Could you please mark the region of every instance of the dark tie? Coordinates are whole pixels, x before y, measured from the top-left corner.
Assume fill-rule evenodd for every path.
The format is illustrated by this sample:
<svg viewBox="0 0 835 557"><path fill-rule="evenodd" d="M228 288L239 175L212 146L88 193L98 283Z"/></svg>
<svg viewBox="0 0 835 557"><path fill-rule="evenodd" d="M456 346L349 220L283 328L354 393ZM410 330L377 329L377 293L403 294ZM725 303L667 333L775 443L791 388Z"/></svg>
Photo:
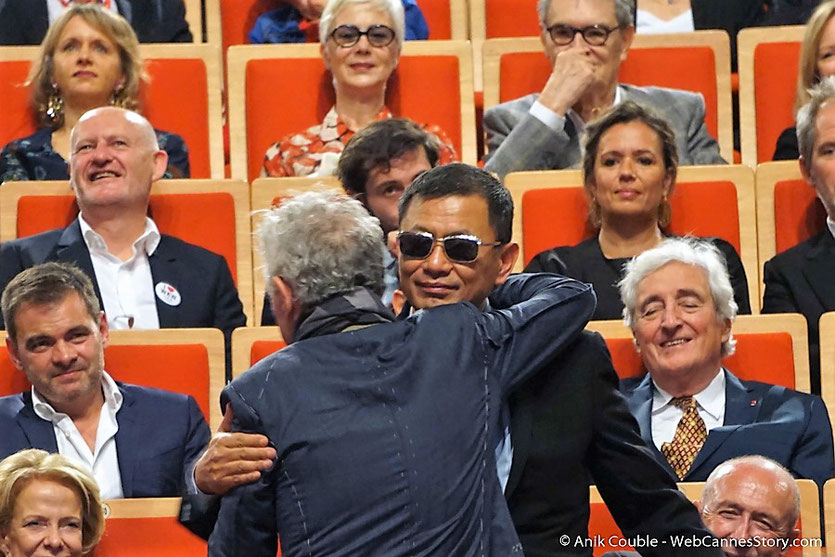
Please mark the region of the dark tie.
<svg viewBox="0 0 835 557"><path fill-rule="evenodd" d="M697 455L704 443L707 436L706 426L698 412L695 399L691 396L675 398L670 403L683 410L683 414L678 424L672 441L662 444L661 450L680 480L684 479Z"/></svg>

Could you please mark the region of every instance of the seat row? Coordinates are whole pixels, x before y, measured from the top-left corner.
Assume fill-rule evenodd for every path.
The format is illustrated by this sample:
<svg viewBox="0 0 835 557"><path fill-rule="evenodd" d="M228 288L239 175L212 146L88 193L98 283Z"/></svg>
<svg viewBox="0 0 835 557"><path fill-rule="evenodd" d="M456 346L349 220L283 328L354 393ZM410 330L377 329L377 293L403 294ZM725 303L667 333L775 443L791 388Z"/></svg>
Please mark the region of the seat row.
<svg viewBox="0 0 835 557"><path fill-rule="evenodd" d="M715 236L725 239L737 250L745 267L752 310L758 314L764 288L760 275L766 260L822 231L826 214L813 189L803 181L796 162L774 162L761 164L755 172L743 165L682 167L679 172L676 189L670 200L673 214L669 232L679 235ZM241 180L164 180L153 184L150 209L161 231L225 256L234 277L250 325L260 322L264 289L260 255L253 248L250 232L257 228L259 216L249 212L269 208L277 198L324 184L330 188L340 188L336 178L258 178L251 187ZM593 234L586 221L586 203L579 170L511 173L505 180L515 202L513 237L520 245L522 254L515 270L520 271L539 252L560 245L574 245ZM78 213L74 198L66 181L49 182L9 182L0 187L0 243L68 225Z"/></svg>
<svg viewBox="0 0 835 557"><path fill-rule="evenodd" d="M151 80L141 91L143 110L155 127L180 134L189 147L193 178L234 178L250 182L260 175L265 149L283 136L320 122L335 100L317 45L248 45L229 48L227 65L229 146L224 148L222 117L222 73L219 47L208 44L140 45ZM405 44L399 65L387 91L387 104L395 114L438 125L448 133L463 162L475 163L478 158L476 116L478 82L483 81L483 109L541 89L551 71L538 38L517 39L490 39L481 44L467 41L410 41ZM728 161L734 160L733 144L729 42L725 31L702 31L669 35L637 35L618 79L627 83L672 87L700 92L706 100L706 128L719 142L721 154ZM742 162L751 166L769 159L780 131L792 125L793 79L802 27L744 29L739 37ZM36 126L28 106L28 90L23 85L30 61L36 57L37 47L1 47L0 56L0 145L32 133ZM230 173L224 168L227 153Z"/></svg>

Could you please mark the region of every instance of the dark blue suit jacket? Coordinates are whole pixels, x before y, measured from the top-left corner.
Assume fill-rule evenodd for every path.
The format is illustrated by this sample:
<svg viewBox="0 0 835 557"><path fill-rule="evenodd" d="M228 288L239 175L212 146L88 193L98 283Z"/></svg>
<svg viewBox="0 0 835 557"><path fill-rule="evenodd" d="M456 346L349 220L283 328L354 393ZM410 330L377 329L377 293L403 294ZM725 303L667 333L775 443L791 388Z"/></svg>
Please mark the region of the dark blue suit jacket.
<svg viewBox="0 0 835 557"><path fill-rule="evenodd" d="M228 345L232 330L246 324L246 318L228 266L223 256L163 234L157 249L149 258L153 283L166 282L178 290L182 300L178 306L168 305L155 296L160 328L199 327L213 327L223 331ZM33 236L17 239L0 246L0 291L22 270L47 261L61 261L75 264L92 279L97 296L101 303L101 295L88 249L82 237L79 223L77 219L65 229L57 229ZM6 327L0 315L0 328Z"/></svg>
<svg viewBox="0 0 835 557"><path fill-rule="evenodd" d="M731 458L751 454L763 455L781 463L797 478L813 479L820 486L835 475L832 432L826 407L820 397L799 392L783 387L752 381L742 381L725 369L726 381L726 400L724 425L710 431L704 444L683 481L705 481L712 470L719 464ZM637 418L642 436L653 450L656 457L675 478L674 473L666 459L654 446L651 433L651 418L653 386L648 374L642 379L629 379L621 382L622 389L627 398L630 410Z"/></svg>
<svg viewBox="0 0 835 557"><path fill-rule="evenodd" d="M209 428L194 399L184 395L117 382L124 401L117 415L118 429L115 438L122 485L125 497L164 497L181 496L189 483L193 463L208 443L210 436ZM37 416L32 405L31 391L0 398L0 459L26 448L37 448L52 452L58 452L53 425Z"/></svg>
<svg viewBox="0 0 835 557"><path fill-rule="evenodd" d="M130 22L140 42L147 43L172 42L192 42L193 38L185 18L185 8L182 0L116 0L120 15ZM47 4L46 0L6 0L0 3L0 45L38 45L43 40L49 25Z"/></svg>
<svg viewBox="0 0 835 557"><path fill-rule="evenodd" d="M223 397L234 409L234 429L266 434L278 449L278 463L260 481L233 489L224 498L209 546L209 556L275 556L277 529L280 536L283 556L318 555L500 556L522 554L496 475L494 448L499 435L501 401L515 385L544 366L579 333L594 308L590 287L565 278L543 275L515 275L494 291L489 301L494 311L482 312L470 303L448 305L419 312L408 319L299 341L265 359L226 388Z"/></svg>

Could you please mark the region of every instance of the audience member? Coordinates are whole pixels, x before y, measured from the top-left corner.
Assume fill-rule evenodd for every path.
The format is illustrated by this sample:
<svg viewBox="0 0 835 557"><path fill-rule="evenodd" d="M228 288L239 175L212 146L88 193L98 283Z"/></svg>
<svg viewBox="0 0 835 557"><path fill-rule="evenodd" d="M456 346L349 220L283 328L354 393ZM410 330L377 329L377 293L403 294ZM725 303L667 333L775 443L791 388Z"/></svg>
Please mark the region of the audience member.
<svg viewBox="0 0 835 557"><path fill-rule="evenodd" d="M617 388L617 377L601 336L585 331L556 357L551 357L546 370L519 386L502 410L500 436L495 443L495 467L526 555L591 555L591 548L573 545L575 539L586 537L589 514L589 482L595 482L625 535L649 535L663 540L672 535L707 535L693 508L677 490L673 481L650 454ZM421 177L405 192L400 204L400 263L401 285L410 305L401 315L402 320L416 310L468 301L478 308L495 308L493 296L487 303L489 292L506 281L519 250L511 243L512 199L497 182L475 183L467 176L472 172L461 164L436 168ZM215 437L208 452L195 469L198 486L206 492L220 492L248 479L240 473L264 468L264 438L235 433L225 437ZM687 555L664 546L664 551L649 551L647 555ZM572 546L560 545L560 535L570 536ZM456 343L450 349L461 354L469 353ZM722 554L708 550L701 555ZM454 381L440 388L445 392Z"/></svg>
<svg viewBox="0 0 835 557"><path fill-rule="evenodd" d="M835 12L835 0L827 0L820 3L806 25L801 49L794 107L795 113L810 100L809 90L817 84L821 79L835 74L835 18L832 17ZM778 139L772 160L793 160L799 157L798 141L796 128L792 126L783 131Z"/></svg>
<svg viewBox="0 0 835 557"><path fill-rule="evenodd" d="M679 1L657 0L637 0L635 24L637 33L666 33L689 32L706 29L718 29L726 31L730 38L732 71L736 71L737 59L736 35L740 29L760 24L766 12L764 0L735 0L731 2L724 0L683 0Z"/></svg>
<svg viewBox="0 0 835 557"><path fill-rule="evenodd" d="M487 137L486 169L503 176L512 171L573 168L581 163L580 136L586 124L611 106L629 100L654 109L674 129L681 164L710 164L726 162L720 157L718 143L706 133L704 100L699 94L655 87L639 87L617 83L618 70L634 37L633 0L540 0L538 4L542 32L540 37L553 70L541 94L533 94L489 108L484 114L484 126Z"/></svg>
<svg viewBox="0 0 835 557"><path fill-rule="evenodd" d="M778 557L786 554L788 549L800 533L795 527L799 516L800 496L796 483L789 472L776 461L760 456L750 455L731 459L717 466L708 478L699 505L700 511L704 522L713 533L723 541L727 541L725 551L729 557L743 553L758 557Z"/></svg>
<svg viewBox="0 0 835 557"><path fill-rule="evenodd" d="M397 65L404 38L404 17L403 6L399 0L331 0L324 9L320 23L320 39L322 55L326 69L332 74L336 98L336 102L322 122L302 132L288 135L268 148L265 157L263 176L280 176L331 175L335 173L338 158L348 140L358 131L373 121L392 117L392 112L384 105L387 82ZM457 156L448 137L438 126L422 125L425 130L435 136L440 145L440 160L442 164L455 160Z"/></svg>
<svg viewBox="0 0 835 557"><path fill-rule="evenodd" d="M224 390L223 404L229 404L234 414L233 430L264 433L279 451L275 468L254 484L238 487L223 498L216 526L209 541L209 555L275 556L277 528L284 553L308 552L324 555L346 552L370 555L508 555L522 553L497 481L493 447L499 437L497 409L511 388L536 371L581 331L594 306L590 287L562 277L529 275L514 277L491 294L494 311L483 313L471 305L448 306L399 321L381 304L383 244L378 222L355 199L323 193L305 193L285 202L266 216L259 235L269 277L274 315L289 347L264 359ZM509 259L517 247L503 242L482 243L472 236L443 237L444 248L478 268ZM433 250L434 239L419 232L400 235L401 252ZM473 167L465 167L461 180L500 186L489 174ZM419 181L445 180L444 173L427 172Z"/></svg>
<svg viewBox="0 0 835 557"><path fill-rule="evenodd" d="M27 83L31 86L33 108L42 127L32 135L9 142L0 153L0 183L15 180L63 180L69 178L67 160L70 156L70 133L81 115L93 108L110 105L133 109L138 107L139 84L143 76L142 63L135 34L125 20L96 4L71 6L50 28L31 69ZM189 177L188 153L181 137L157 130L157 141L168 154L168 177Z"/></svg>
<svg viewBox="0 0 835 557"><path fill-rule="evenodd" d="M141 115L120 108L104 107L87 112L73 129L71 141L71 183L81 213L68 227L8 242L0 247L0 289L22 270L45 261L67 261L78 265L94 282L96 294L109 318L111 329L146 329L173 327L213 327L223 330L228 340L233 329L245 325L246 320L228 265L223 257L172 237L160 234L154 222L148 215L151 184L163 175L168 155L158 147L153 129Z"/></svg>
<svg viewBox="0 0 835 557"><path fill-rule="evenodd" d="M821 486L835 474L832 433L826 407L819 397L756 381L742 381L722 365L722 358L734 352L735 344L731 331L736 309L729 278L720 252L710 244L691 239L669 239L657 247L642 253L628 263L625 277L620 284L624 305L624 322L632 329L636 345L648 373L645 377L624 380L622 384L629 406L639 423L644 440L656 447L655 456L677 480L702 482L718 464L732 457L748 454L761 454L785 465L796 477L813 479Z"/></svg>
<svg viewBox="0 0 835 557"><path fill-rule="evenodd" d="M133 28L140 42L147 43L182 42L193 42L193 37L185 17L185 5L183 0L104 0L100 2L112 13L123 16ZM0 4L0 45L35 45L41 42L50 26L66 11L72 7L70 0L3 0ZM75 0L76 4L89 3L94 0Z"/></svg>
<svg viewBox="0 0 835 557"><path fill-rule="evenodd" d="M671 221L671 207L668 200L675 186L678 160L675 139L672 131L666 123L632 101L624 101L588 125L583 157L584 185L589 204L589 223L599 233L575 246L562 246L540 253L526 267L527 272L552 272L569 276L593 285L599 301L593 319L618 319L622 314L623 306L616 284L623 276L623 267L629 258L657 245L670 235L663 231ZM746 275L741 261L733 246L724 240L711 237L711 242L721 251L729 267L736 302L744 313L751 313Z"/></svg>
<svg viewBox="0 0 835 557"><path fill-rule="evenodd" d="M289 43L312 42L318 41L319 28L318 23L327 0L287 0L287 3L276 9L263 13L256 19L254 27L247 36L252 44L272 43ZM429 30L425 19L416 0L401 0L405 15L405 40L420 40L429 38Z"/></svg>
<svg viewBox="0 0 835 557"><path fill-rule="evenodd" d="M800 148L800 171L806 181L814 188L827 213L826 225L821 233L778 255L765 263L763 276L765 285L763 313L795 312L803 314L807 319L809 335L809 348L812 377L812 392L820 392L820 357L819 318L825 312L835 310L835 214L835 177L832 154L830 148L835 138L835 77L829 77L822 80L813 90L809 102L798 111L798 136Z"/></svg>
<svg viewBox="0 0 835 557"><path fill-rule="evenodd" d="M8 326L6 345L12 363L25 374L32 386L29 391L0 398L0 456L4 457L26 448L38 448L63 455L92 472L105 498L180 496L187 487L193 463L209 440L209 428L194 399L184 395L115 382L104 369L104 349L108 341L108 324L89 279L82 271L67 263L46 263L24 270L8 284L2 295L2 314Z"/></svg>
<svg viewBox="0 0 835 557"><path fill-rule="evenodd" d="M0 553L6 557L25 557L39 555L80 557L92 554L104 531L105 523L99 489L94 479L83 469L62 456L35 449L28 449L5 458L0 464Z"/></svg>

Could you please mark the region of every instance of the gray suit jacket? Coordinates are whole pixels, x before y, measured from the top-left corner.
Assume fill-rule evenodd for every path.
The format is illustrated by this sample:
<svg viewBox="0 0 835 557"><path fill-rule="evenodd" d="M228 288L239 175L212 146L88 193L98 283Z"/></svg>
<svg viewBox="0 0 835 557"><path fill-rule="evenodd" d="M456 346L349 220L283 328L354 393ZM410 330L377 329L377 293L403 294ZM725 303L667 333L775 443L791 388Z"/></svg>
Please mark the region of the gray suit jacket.
<svg viewBox="0 0 835 557"><path fill-rule="evenodd" d="M533 94L492 107L485 112L483 123L487 136L486 170L497 173L501 178L513 171L575 168L581 165L580 137L568 117L563 131L552 130L528 112L539 94ZM704 120L705 114L704 100L700 94L686 91L654 87L640 87L620 84L622 101L631 100L648 109L669 123L676 136L680 165L719 164L728 162L721 157L716 140L708 135Z"/></svg>

